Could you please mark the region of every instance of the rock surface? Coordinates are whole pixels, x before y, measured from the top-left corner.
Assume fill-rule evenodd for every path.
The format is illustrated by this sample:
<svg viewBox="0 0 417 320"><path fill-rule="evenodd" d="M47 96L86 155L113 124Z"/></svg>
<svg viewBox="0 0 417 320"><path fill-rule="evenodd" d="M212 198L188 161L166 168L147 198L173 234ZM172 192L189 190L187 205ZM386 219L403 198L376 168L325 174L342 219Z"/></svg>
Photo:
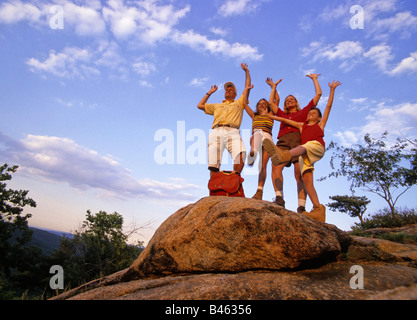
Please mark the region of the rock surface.
<svg viewBox="0 0 417 320"><path fill-rule="evenodd" d="M292 269L318 263L326 263L335 259L342 251L343 246L347 247L347 243L350 239L346 234L335 227L317 222L301 214L296 214L286 210L272 203L250 199L221 197L207 197L178 211L170 217L160 226L144 251L131 267L141 276L156 274L194 273L205 272L238 272L250 270L273 270Z"/></svg>
<svg viewBox="0 0 417 320"><path fill-rule="evenodd" d="M165 300L190 299L343 299L386 299L404 296L410 298L417 296L416 246L395 244L385 240L352 237L334 226L317 222L303 215L286 210L270 202L242 198L208 197L179 210L167 219L157 230L148 245L131 267L62 294L54 299L161 299ZM354 274L350 273L352 265L360 265L364 271L364 290L353 290L349 284Z"/></svg>

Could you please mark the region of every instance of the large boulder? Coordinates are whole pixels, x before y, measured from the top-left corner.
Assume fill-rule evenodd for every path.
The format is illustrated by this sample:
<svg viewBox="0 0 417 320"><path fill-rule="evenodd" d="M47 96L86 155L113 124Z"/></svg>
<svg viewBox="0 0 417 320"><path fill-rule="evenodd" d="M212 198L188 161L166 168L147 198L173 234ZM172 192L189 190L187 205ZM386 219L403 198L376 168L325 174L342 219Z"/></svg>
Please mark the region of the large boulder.
<svg viewBox="0 0 417 320"><path fill-rule="evenodd" d="M224 272L239 272L249 270L277 270L301 268L334 261L346 246L350 238L343 232L335 227L315 221L302 214L291 212L272 203L251 199L223 197L207 197L178 211L171 216L160 226L144 251L133 264L132 268L140 278L149 274L162 275L181 273Z"/></svg>
<svg viewBox="0 0 417 320"><path fill-rule="evenodd" d="M188 299L207 300L230 299L410 299L417 297L417 246L393 244L384 240L353 237L333 226L315 221L302 214L289 211L269 202L242 198L208 197L177 211L160 226L146 248L129 268L68 291L54 298L58 300L69 299L124 299L139 300L156 299L169 300ZM364 289L359 290L352 288L352 266L363 268Z"/></svg>

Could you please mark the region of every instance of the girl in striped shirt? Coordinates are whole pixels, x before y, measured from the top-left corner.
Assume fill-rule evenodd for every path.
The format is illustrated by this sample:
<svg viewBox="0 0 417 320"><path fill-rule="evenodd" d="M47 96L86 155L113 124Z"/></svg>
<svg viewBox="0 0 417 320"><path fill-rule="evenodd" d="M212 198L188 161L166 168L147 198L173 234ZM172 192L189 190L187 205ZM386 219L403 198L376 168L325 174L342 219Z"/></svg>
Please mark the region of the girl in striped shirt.
<svg viewBox="0 0 417 320"><path fill-rule="evenodd" d="M262 146L262 139L268 139L273 141L272 135L272 131L274 120L268 117L265 113L275 115L276 111L271 110L269 102L265 99L260 99L256 106L256 113L248 106L247 100L243 103L246 111L252 119L252 135L250 139L251 150L248 156L248 165L252 166L256 159L258 152L261 153L260 163L259 164L260 168L258 180L258 186L257 191L252 198L262 200L264 186L266 178L266 169L268 161L270 157L265 151ZM277 91L275 101L277 106L279 103L279 97ZM249 91L253 88L253 85L245 89Z"/></svg>

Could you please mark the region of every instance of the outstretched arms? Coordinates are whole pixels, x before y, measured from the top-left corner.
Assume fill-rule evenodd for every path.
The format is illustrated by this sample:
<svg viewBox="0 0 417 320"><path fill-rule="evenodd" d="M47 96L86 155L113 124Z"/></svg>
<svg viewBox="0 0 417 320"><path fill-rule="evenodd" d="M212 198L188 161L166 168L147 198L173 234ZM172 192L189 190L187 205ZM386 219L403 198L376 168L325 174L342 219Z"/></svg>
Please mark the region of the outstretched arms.
<svg viewBox="0 0 417 320"><path fill-rule="evenodd" d="M288 119L276 116L274 116L269 113L262 114L265 115L274 120L278 121L283 122L300 130L300 133L304 124L302 122L298 122Z"/></svg>
<svg viewBox="0 0 417 320"><path fill-rule="evenodd" d="M310 74L306 76L312 79L314 84L316 94L315 95L313 99L314 105L316 106L321 98L322 92L320 85L318 81L318 76L319 78L320 74Z"/></svg>
<svg viewBox="0 0 417 320"><path fill-rule="evenodd" d="M271 92L269 102L270 107L273 112L273 114L276 114L277 113L280 100L280 98L276 88L279 83L283 81L283 79L281 79L274 83L272 79L268 77L266 81L270 86L271 88Z"/></svg>
<svg viewBox="0 0 417 320"><path fill-rule="evenodd" d="M267 78L266 82L270 85L271 89L270 97L269 102L270 107L274 114L276 114L278 110L278 106L280 101L280 98L276 89L276 88L279 83L283 81L283 79L278 80L277 82L273 82L271 78Z"/></svg>
<svg viewBox="0 0 417 320"><path fill-rule="evenodd" d="M332 106L334 99L335 90L338 86L342 84L341 82L337 81L333 81L333 82L328 84L330 88L330 92L329 99L321 120L319 123L319 125L323 131L327 122Z"/></svg>

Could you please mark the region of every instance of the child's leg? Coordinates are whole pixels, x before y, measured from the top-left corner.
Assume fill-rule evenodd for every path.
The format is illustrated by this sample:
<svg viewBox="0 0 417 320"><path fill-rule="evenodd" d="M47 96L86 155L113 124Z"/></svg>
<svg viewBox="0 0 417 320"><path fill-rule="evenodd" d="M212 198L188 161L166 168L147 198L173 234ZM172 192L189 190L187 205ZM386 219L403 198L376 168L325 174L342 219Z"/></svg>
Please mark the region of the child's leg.
<svg viewBox="0 0 417 320"><path fill-rule="evenodd" d="M259 163L259 169L258 184L257 191L253 197L251 198L262 200L264 184L265 184L267 171L267 164L269 159L269 155L262 149L262 151Z"/></svg>
<svg viewBox="0 0 417 320"><path fill-rule="evenodd" d="M305 148L302 146L298 146L290 150L290 154L292 157L293 158L298 158L298 157L303 155L307 153L306 148Z"/></svg>
<svg viewBox="0 0 417 320"><path fill-rule="evenodd" d="M264 186L266 180L267 170L267 165L269 158L269 156L262 148L260 162L260 170L258 180L258 186Z"/></svg>
<svg viewBox="0 0 417 320"><path fill-rule="evenodd" d="M326 210L325 206L321 205L318 198L317 193L314 187L313 180L313 174L312 170L306 170L302 176L307 193L309 196L313 204L313 210L310 212L305 212L303 213L312 219L320 222L325 223L326 217L326 213L325 215Z"/></svg>
<svg viewBox="0 0 417 320"><path fill-rule="evenodd" d="M302 176L302 180L303 180L306 191L314 207L318 207L321 205L320 204L316 190L314 186L313 171L311 170L307 170Z"/></svg>
<svg viewBox="0 0 417 320"><path fill-rule="evenodd" d="M251 150L248 157L248 164L251 165L255 162L258 151L262 141L262 132L259 130L258 130L254 132L254 133L251 137L250 142L251 146Z"/></svg>
<svg viewBox="0 0 417 320"><path fill-rule="evenodd" d="M293 163L294 167L294 173L295 179L297 183L298 204L297 212L301 213L305 211L306 201L306 191L304 185L303 178L302 180L300 169L300 165L299 161Z"/></svg>

